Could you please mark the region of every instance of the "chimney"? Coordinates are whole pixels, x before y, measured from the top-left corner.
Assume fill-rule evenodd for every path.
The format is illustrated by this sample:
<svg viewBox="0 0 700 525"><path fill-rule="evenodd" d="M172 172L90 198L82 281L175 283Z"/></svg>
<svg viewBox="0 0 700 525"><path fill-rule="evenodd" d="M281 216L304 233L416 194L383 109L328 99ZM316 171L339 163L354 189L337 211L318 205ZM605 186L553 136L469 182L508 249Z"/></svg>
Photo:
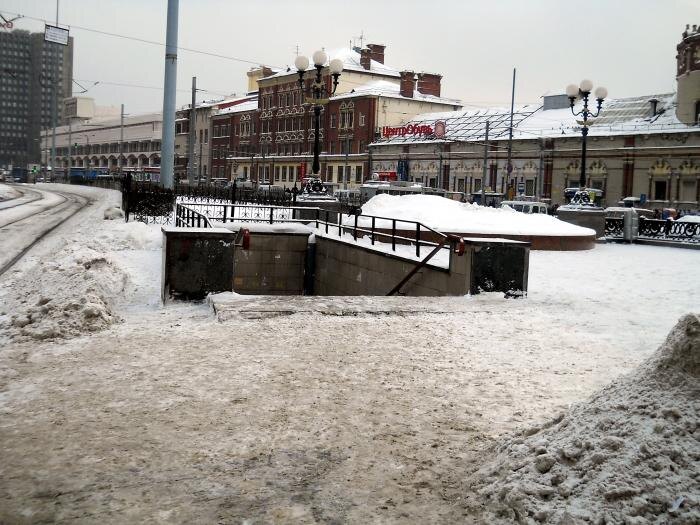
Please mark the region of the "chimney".
<svg viewBox="0 0 700 525"><path fill-rule="evenodd" d="M400 95L404 97L413 98L414 94L415 86L415 73L412 71L400 71Z"/></svg>
<svg viewBox="0 0 700 525"><path fill-rule="evenodd" d="M651 117L653 117L657 115L657 107L659 100L654 98L653 98L649 100L651 113Z"/></svg>
<svg viewBox="0 0 700 525"><path fill-rule="evenodd" d="M428 73L418 73L418 81L417 88L420 93L427 95L432 95L440 98L441 88L441 80L442 76L438 74Z"/></svg>
<svg viewBox="0 0 700 525"><path fill-rule="evenodd" d="M365 48L360 50L360 64L362 68L366 70L370 70L371 62L371 53L370 49Z"/></svg>
<svg viewBox="0 0 700 525"><path fill-rule="evenodd" d="M370 58L375 61L381 64L384 64L384 53L386 46L378 44L367 44L367 47L370 51Z"/></svg>

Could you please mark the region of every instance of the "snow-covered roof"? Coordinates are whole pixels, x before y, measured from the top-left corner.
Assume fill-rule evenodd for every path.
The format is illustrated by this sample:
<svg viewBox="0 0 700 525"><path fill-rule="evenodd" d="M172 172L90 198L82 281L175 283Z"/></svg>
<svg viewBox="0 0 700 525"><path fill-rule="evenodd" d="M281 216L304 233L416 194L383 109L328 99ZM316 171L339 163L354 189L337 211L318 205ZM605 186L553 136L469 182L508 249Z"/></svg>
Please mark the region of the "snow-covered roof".
<svg viewBox="0 0 700 525"><path fill-rule="evenodd" d="M332 100L345 99L366 96L376 96L390 98L398 98L408 100L414 100L439 104L444 104L452 106L461 106L461 101L443 97L438 97L431 95L427 95L415 90L412 97L403 97L400 93L400 85L395 82L387 80L379 79L364 84L355 88L350 92L334 96Z"/></svg>
<svg viewBox="0 0 700 525"><path fill-rule="evenodd" d="M71 132L75 134L83 132L94 132L106 128L119 127L121 124L120 116L107 116L103 117L97 117L87 120L79 122L73 122L71 126ZM124 123L124 127L150 123L162 123L162 112L151 113L125 116ZM68 133L68 125L56 127L56 133ZM42 135L46 133L42 130Z"/></svg>
<svg viewBox="0 0 700 525"><path fill-rule="evenodd" d="M344 71L351 71L375 74L399 78L400 76L399 70L388 66L374 60L370 60L370 69L366 70L360 63L360 53L356 50L352 48L338 48L334 49L326 50L329 62L334 59L339 59L343 61ZM298 76L296 68L292 67L270 76L260 79L260 81L287 76ZM313 68L312 64L309 68Z"/></svg>
<svg viewBox="0 0 700 525"><path fill-rule="evenodd" d="M484 140L487 120L489 124L489 139L496 139L508 135L510 123L510 110L503 108L490 108L479 110L465 110L422 114L411 120L405 125L434 125L436 121L445 121L445 133L444 141L459 141ZM394 143L435 141L422 135L398 135L380 140L379 144ZM538 106L523 106L515 108L513 119L514 128L541 108Z"/></svg>
<svg viewBox="0 0 700 525"><path fill-rule="evenodd" d="M216 108L221 106L230 105L237 102L248 99L251 95L250 94L242 95L235 95L235 94L225 98L207 101L197 102L196 105L196 109L210 108L212 107ZM184 110L189 111L192 104L186 104L181 107L179 111L183 111Z"/></svg>
<svg viewBox="0 0 700 525"><path fill-rule="evenodd" d="M687 125L678 120L675 114L676 98L675 93L666 93L620 99L605 100L599 117L589 119L589 136L600 136L684 132L700 132L700 126ZM409 121L406 125L431 125L440 120L445 122L446 132L445 141L469 141L484 140L486 121L490 123L489 138L493 140L507 138L510 125L510 112L508 108L486 108L477 110L422 114ZM527 105L515 108L513 119L513 137L520 140L543 137L580 136L581 126L569 107L558 109L544 110L542 106ZM434 139L420 135L404 135L382 139L374 144L381 145L407 143L434 142ZM656 114L652 116L651 99L658 100ZM581 101L573 109L578 112L581 108Z"/></svg>
<svg viewBox="0 0 700 525"><path fill-rule="evenodd" d="M248 100L222 109L217 112L214 116L219 116L228 114L245 112L254 110L258 108L258 102L257 97Z"/></svg>

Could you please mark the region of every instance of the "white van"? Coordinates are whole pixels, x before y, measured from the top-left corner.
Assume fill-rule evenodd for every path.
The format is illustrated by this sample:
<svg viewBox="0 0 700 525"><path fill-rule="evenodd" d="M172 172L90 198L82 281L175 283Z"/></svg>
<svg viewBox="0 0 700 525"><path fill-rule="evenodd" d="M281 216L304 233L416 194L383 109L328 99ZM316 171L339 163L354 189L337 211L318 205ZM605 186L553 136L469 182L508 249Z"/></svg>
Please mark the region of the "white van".
<svg viewBox="0 0 700 525"><path fill-rule="evenodd" d="M500 205L501 208L509 207L516 211L529 214L536 213L547 214L548 206L544 203L539 202L519 201L502 201Z"/></svg>

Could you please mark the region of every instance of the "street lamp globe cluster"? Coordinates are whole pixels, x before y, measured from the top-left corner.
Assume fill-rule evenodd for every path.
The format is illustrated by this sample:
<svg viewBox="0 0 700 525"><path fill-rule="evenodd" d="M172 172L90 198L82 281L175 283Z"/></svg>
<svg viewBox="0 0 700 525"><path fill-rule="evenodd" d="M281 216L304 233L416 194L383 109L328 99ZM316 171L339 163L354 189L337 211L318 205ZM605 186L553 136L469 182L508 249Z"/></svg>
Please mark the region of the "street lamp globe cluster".
<svg viewBox="0 0 700 525"><path fill-rule="evenodd" d="M298 82L306 103L312 104L314 109L314 155L312 167L313 176L318 179L320 172L319 152L320 148L319 136L320 132L320 117L322 107L329 103L329 97L334 94L338 85L338 80L343 69L343 61L339 59L329 60L328 67L333 80L330 88L323 83L322 72L328 61L328 55L321 49L312 54L313 65L316 71L312 82L309 86L305 86L305 77L310 64L309 59L304 56L299 56L294 60L299 76Z"/></svg>
<svg viewBox="0 0 700 525"><path fill-rule="evenodd" d="M589 109L588 102L593 88L593 84L591 80L583 79L579 85L571 84L566 87L566 94L569 98L571 111L574 116L581 116L583 119L577 122L582 126L582 146L581 169L579 185L582 191L586 185L586 145L588 132L589 118L596 118L600 113L604 99L608 96L608 90L604 87L600 86L595 89L594 96L597 102L597 107L595 113ZM577 98L582 100L583 106L581 110L577 112L573 111Z"/></svg>

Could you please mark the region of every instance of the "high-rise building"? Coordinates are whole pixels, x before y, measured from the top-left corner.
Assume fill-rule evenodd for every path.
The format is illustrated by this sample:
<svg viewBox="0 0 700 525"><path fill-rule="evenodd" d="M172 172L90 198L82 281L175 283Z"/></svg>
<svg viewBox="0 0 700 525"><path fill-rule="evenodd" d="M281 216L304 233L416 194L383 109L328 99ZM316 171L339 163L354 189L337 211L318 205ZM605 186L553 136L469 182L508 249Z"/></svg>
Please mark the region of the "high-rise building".
<svg viewBox="0 0 700 525"><path fill-rule="evenodd" d="M40 143L40 131L51 126L62 124L61 114L62 100L72 94L73 37L66 46L44 41L44 33L31 33L22 29L9 32L0 32L0 167L19 166L43 161Z"/></svg>

